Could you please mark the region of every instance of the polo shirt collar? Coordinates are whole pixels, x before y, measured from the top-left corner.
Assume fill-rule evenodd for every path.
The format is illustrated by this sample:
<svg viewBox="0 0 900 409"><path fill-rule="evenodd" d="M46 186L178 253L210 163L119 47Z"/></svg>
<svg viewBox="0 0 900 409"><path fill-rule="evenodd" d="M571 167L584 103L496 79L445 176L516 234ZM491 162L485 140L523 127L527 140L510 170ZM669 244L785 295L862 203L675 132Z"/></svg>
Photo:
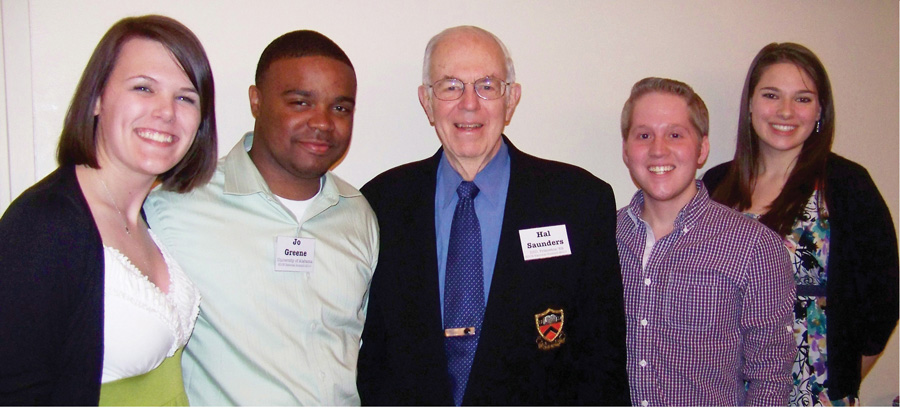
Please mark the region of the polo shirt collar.
<svg viewBox="0 0 900 409"><path fill-rule="evenodd" d="M227 155L222 160L221 166L224 174L224 194L247 195L262 193L274 197L269 187L248 154L253 142L253 132L247 132ZM328 203L335 204L342 197L353 197L362 195L359 191L346 182L338 178L329 171L323 176L319 196L325 198Z"/></svg>

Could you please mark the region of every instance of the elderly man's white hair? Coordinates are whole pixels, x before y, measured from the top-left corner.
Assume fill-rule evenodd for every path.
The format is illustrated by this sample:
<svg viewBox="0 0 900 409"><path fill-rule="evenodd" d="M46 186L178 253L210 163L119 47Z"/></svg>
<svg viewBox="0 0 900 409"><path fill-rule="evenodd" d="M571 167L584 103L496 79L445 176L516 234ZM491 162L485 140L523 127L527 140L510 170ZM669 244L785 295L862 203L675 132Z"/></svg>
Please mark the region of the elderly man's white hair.
<svg viewBox="0 0 900 409"><path fill-rule="evenodd" d="M426 47L423 66L423 85L431 85L430 72L430 63L432 55L437 44L445 37L451 34L462 32L466 32L492 39L501 49L504 55L507 74L505 81L511 83L515 83L515 71L513 61L508 50L503 42L493 34L481 28L474 26L459 26L446 29L431 38Z"/></svg>

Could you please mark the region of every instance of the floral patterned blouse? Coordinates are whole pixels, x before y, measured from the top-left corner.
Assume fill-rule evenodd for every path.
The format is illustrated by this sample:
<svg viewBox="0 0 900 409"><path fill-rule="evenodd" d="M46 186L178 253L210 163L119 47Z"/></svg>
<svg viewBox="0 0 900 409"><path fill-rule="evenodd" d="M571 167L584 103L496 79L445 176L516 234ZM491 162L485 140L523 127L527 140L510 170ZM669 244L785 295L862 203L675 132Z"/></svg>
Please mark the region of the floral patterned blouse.
<svg viewBox="0 0 900 409"><path fill-rule="evenodd" d="M793 328L798 350L792 369L793 386L789 402L790 406L843 406L851 403L851 398L838 401L830 401L824 386L827 376L826 330L827 326L826 309L827 262L829 252L830 230L825 203L820 204L818 191L814 191L806 205L801 216L797 218L790 233L785 237L784 242L790 253L797 287L797 299L795 303ZM759 215L748 214L748 216L759 219Z"/></svg>

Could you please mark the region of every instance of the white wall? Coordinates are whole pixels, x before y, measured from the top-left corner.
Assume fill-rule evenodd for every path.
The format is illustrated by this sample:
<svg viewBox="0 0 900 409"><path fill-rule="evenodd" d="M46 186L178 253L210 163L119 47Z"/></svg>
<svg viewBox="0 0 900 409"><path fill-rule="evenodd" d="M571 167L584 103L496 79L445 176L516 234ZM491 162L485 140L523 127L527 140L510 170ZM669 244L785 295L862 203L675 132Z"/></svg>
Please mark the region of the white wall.
<svg viewBox="0 0 900 409"><path fill-rule="evenodd" d="M582 166L613 185L620 207L629 200L635 189L620 158L619 114L632 84L645 76L666 76L690 83L710 106L712 151L707 168L732 157L740 92L748 65L757 51L768 42L795 41L813 48L828 68L834 89L838 122L835 152L866 165L889 204L896 224L900 215L898 126L898 58L898 1L640 1L490 1L422 2L410 0L354 1L248 0L138 1L1 0L2 41L0 122L0 212L23 190L55 168L55 149L63 118L78 78L97 41L112 23L125 16L155 13L170 15L193 29L207 48L216 80L221 154L225 154L253 123L247 105L247 87L252 83L256 60L267 43L284 32L302 28L319 30L341 45L355 64L359 82L355 136L349 153L335 171L358 187L384 169L431 155L440 145L418 103L415 91L420 82L422 53L428 39L445 27L469 23L488 29L505 41L514 58L524 95L507 134L524 151ZM887 352L863 385L863 404L886 405L898 394L898 347L895 333Z"/></svg>

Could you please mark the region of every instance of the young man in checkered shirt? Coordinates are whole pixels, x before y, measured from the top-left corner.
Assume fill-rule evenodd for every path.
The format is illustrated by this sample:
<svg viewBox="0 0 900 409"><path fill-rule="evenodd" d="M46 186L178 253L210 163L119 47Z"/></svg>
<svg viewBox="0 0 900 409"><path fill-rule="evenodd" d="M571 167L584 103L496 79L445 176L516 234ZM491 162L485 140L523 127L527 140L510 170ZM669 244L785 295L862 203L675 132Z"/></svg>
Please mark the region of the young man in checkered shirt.
<svg viewBox="0 0 900 409"><path fill-rule="evenodd" d="M632 403L639 406L786 406L791 385L791 365L796 352L790 322L795 290L789 256L779 237L763 225L713 201L695 174L709 156L708 112L702 100L687 84L667 79L647 78L636 83L622 113L623 159L639 189L629 205L617 211L617 242L624 284L627 327L627 365Z"/></svg>

